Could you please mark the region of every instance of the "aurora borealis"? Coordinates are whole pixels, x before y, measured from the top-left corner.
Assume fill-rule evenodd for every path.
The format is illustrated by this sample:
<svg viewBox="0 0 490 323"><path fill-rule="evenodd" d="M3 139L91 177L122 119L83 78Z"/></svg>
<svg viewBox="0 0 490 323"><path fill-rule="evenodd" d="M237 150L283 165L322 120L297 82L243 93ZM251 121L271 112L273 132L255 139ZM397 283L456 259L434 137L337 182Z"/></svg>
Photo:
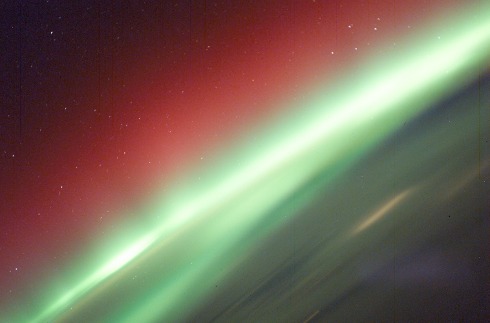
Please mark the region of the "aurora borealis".
<svg viewBox="0 0 490 323"><path fill-rule="evenodd" d="M11 66L4 77L4 107L2 178L1 239L0 322L178 322L182 321L271 322L462 319L483 322L488 315L484 306L488 290L488 207L490 75L490 4L485 1L464 2L454 1L371 1L355 4L339 1L281 1L253 4L242 2L179 1L162 3L12 3L3 27L12 47L2 52Z"/></svg>

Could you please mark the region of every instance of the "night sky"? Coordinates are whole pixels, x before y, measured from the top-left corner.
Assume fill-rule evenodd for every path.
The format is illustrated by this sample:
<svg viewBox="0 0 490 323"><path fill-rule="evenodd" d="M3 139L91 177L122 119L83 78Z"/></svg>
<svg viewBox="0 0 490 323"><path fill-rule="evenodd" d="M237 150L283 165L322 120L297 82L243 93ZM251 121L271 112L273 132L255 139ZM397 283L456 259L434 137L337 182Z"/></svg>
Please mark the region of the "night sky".
<svg viewBox="0 0 490 323"><path fill-rule="evenodd" d="M490 201L490 4L487 0L247 1L5 1L1 3L0 162L0 322L195 322L488 321L490 292L489 227Z"/></svg>

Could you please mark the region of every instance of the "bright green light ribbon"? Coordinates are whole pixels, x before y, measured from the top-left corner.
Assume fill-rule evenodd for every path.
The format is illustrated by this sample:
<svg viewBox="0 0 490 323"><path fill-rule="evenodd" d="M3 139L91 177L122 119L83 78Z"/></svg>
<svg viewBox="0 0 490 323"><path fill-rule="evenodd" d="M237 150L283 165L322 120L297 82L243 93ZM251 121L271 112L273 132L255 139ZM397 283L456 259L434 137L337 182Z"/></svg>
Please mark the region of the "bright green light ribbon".
<svg viewBox="0 0 490 323"><path fill-rule="evenodd" d="M263 236L286 221L287 217L277 216L272 211L293 196L296 191L318 175L327 172L336 173L356 161L360 156L445 95L469 82L478 73L480 64L490 58L490 7L483 4L479 11L472 10L451 20L452 29L439 32L440 39L431 34L427 40L420 35L405 52L395 53L387 60L372 60L363 71L349 74L344 80L319 90L318 96L302 104L302 112L293 113L277 124L259 135L259 144L245 146L231 154L225 163L198 183L194 180L183 181L173 193L151 204L147 211L152 222L151 227L143 227L140 233L130 239L99 264L79 265L86 270L61 293L47 299L49 305L43 306L38 313L19 321L46 322L70 317L69 309L82 303L90 304L95 290L102 289L108 280L127 278L137 264L153 267L162 262L174 263L136 304L119 313L112 313L111 321L145 322L163 318L170 321L181 318L183 314L196 306L216 282L228 275L247 250L259 242L246 240L247 235L260 224L264 224L256 236ZM174 261L180 252L194 261L190 263ZM185 242L190 240L194 245L190 249ZM308 202L298 201L297 208ZM448 17L441 25L449 22Z"/></svg>

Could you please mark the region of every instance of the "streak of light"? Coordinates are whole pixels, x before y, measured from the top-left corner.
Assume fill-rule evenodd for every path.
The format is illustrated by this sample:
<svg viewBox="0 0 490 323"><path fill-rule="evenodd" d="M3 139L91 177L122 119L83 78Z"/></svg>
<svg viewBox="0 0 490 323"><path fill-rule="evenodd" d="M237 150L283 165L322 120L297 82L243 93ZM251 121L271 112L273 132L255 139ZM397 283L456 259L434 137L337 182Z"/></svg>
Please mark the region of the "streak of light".
<svg viewBox="0 0 490 323"><path fill-rule="evenodd" d="M313 318L319 314L319 310L316 311L307 318L303 323L307 323L311 321Z"/></svg>
<svg viewBox="0 0 490 323"><path fill-rule="evenodd" d="M401 192L391 199L385 203L375 211L371 214L363 221L354 228L351 235L356 235L367 229L377 222L379 221L391 211L393 210L411 194L413 193L414 189L412 188Z"/></svg>

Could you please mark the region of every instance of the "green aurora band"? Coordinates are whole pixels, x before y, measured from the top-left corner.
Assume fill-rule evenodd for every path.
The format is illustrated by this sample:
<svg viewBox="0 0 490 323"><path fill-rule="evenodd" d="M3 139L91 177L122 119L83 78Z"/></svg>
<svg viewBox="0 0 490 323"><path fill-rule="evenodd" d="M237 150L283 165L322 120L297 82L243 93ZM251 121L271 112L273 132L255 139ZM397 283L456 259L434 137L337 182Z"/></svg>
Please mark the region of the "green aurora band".
<svg viewBox="0 0 490 323"><path fill-rule="evenodd" d="M396 131L408 120L412 119L449 93L472 81L479 72L490 51L490 6L481 4L479 8L451 18L447 16L407 43L403 49L392 50L391 56L369 60L363 69L347 74L341 81L317 87L317 96L302 103L300 112L293 106L290 114L258 135L255 144L246 143L231 150L218 166L211 167L177 183L171 193L157 193L141 213L144 217L143 223L129 225L126 229L119 228L119 239L113 239L111 243L98 243L93 253L76 265L71 273L57 279L24 311L13 318L0 320L11 322L37 322L72 321L95 306L96 300L108 293L133 295L132 301L126 299L127 295L123 295L116 312L105 308L104 317L98 315L96 309L91 315L103 321L133 322L172 321L182 319L188 311L192 311L217 283L226 279L247 256L248 251L259 244L261 239L282 225L314 196L314 190L297 198L295 192L306 187L315 178L326 173L330 179L341 173L367 152ZM149 283L127 290L117 286L121 281L133 279L142 268L149 272ZM288 202L288 212L279 207Z"/></svg>

